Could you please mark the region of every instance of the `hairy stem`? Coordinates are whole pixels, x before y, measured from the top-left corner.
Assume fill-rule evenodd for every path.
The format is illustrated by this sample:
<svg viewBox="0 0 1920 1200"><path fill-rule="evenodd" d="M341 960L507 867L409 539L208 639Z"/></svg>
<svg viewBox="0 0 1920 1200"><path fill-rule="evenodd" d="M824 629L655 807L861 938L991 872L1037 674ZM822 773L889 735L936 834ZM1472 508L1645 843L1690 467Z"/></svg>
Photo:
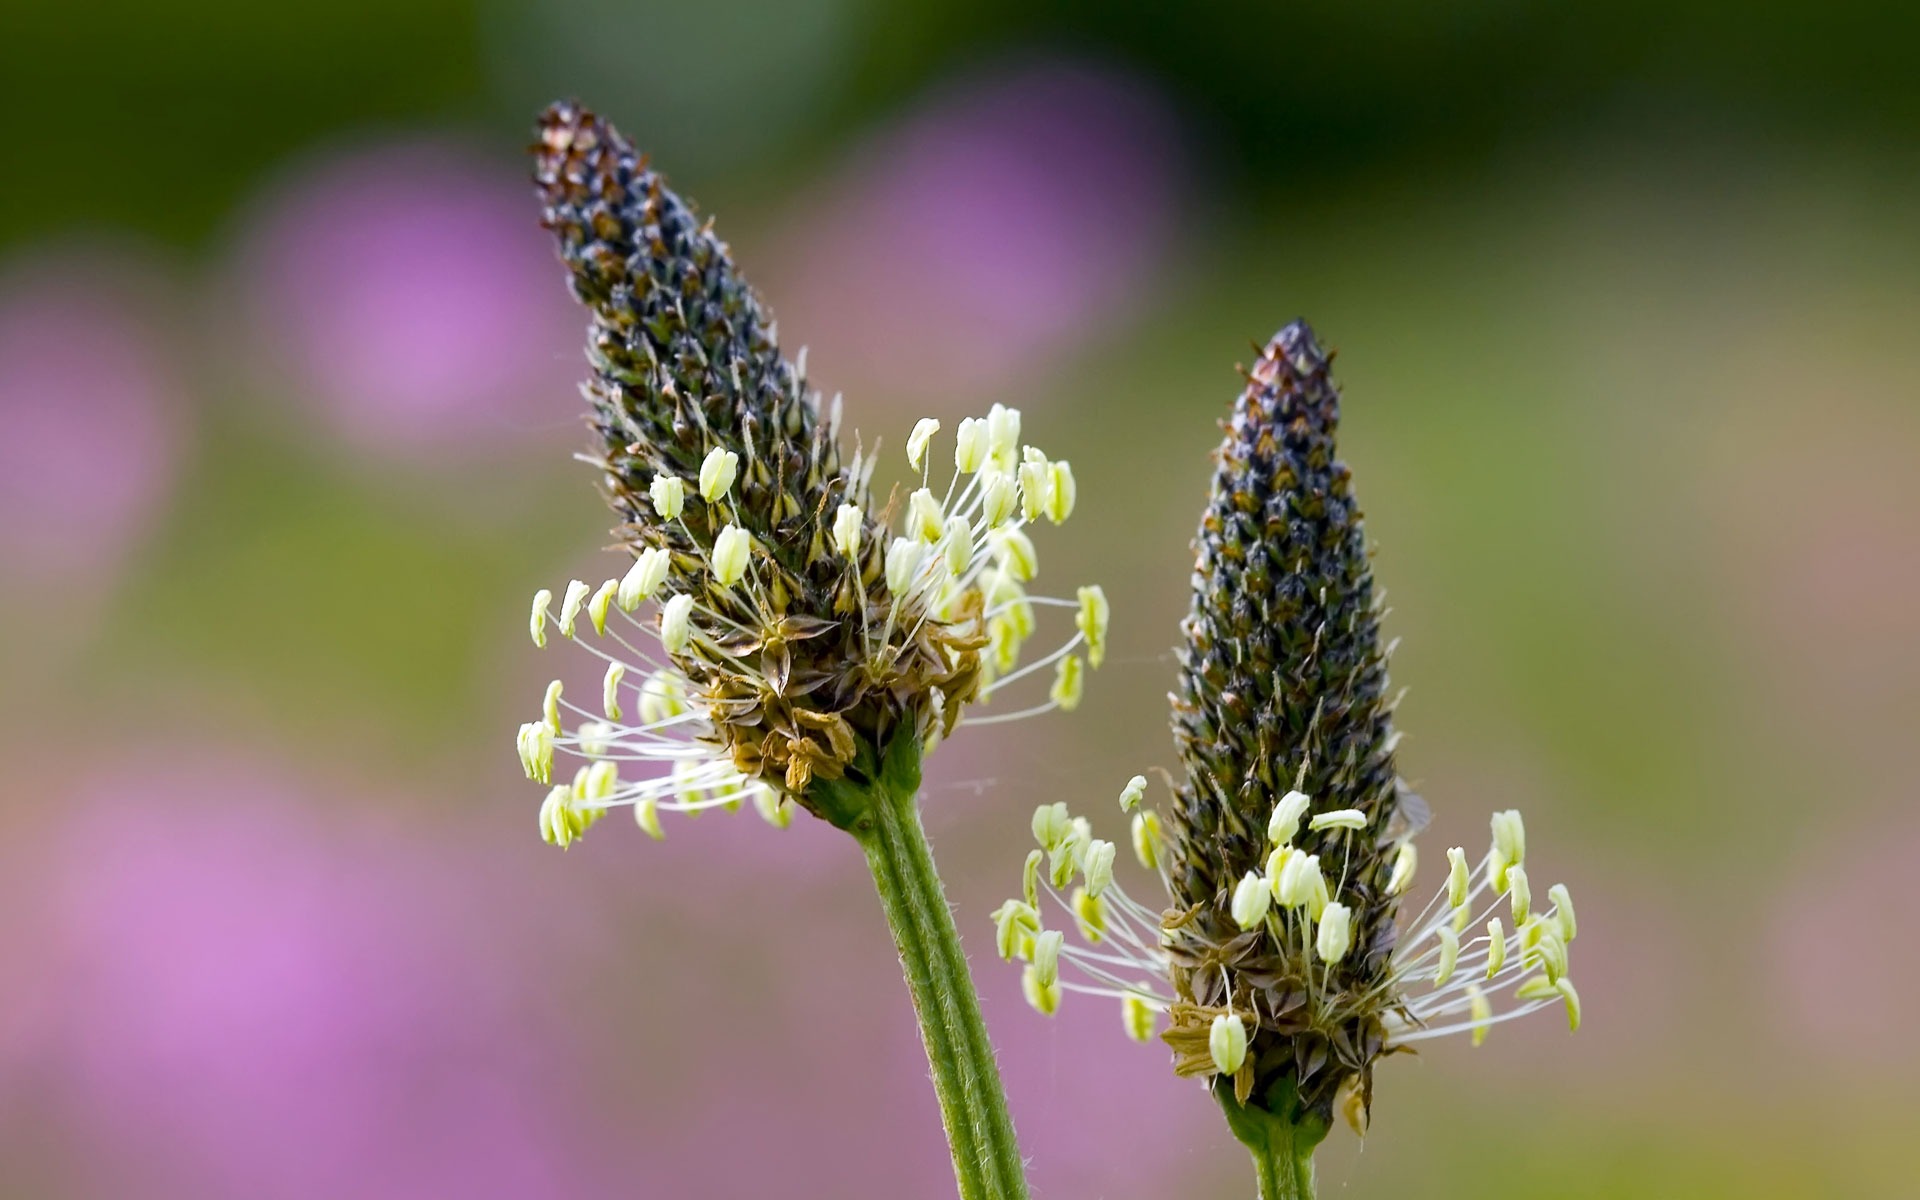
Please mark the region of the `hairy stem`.
<svg viewBox="0 0 1920 1200"><path fill-rule="evenodd" d="M1313 1152L1329 1129L1326 1120L1300 1110L1290 1081L1280 1081L1270 1089L1264 1103L1239 1104L1233 1095L1230 1081L1216 1084L1214 1091L1236 1138L1249 1149L1254 1162L1260 1200L1313 1200L1315 1193Z"/></svg>
<svg viewBox="0 0 1920 1200"><path fill-rule="evenodd" d="M921 746L910 733L894 736L871 783L859 786L843 779L815 790L830 820L851 832L865 852L899 956L922 1034L963 1200L1026 1200L1025 1173L997 1067L959 937L917 812Z"/></svg>

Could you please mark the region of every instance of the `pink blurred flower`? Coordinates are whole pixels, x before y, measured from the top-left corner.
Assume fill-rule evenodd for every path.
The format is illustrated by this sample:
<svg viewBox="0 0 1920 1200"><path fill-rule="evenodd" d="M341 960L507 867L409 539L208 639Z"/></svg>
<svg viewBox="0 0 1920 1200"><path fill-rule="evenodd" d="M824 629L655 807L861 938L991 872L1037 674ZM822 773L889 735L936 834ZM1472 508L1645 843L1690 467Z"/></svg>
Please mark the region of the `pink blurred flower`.
<svg viewBox="0 0 1920 1200"><path fill-rule="evenodd" d="M176 369L162 348L163 334L153 325L145 272L130 271L106 256L62 256L13 267L0 275L0 554L7 583L17 586L90 582L113 570L146 531L174 477L180 448L181 407Z"/></svg>
<svg viewBox="0 0 1920 1200"><path fill-rule="evenodd" d="M1783 874L1785 882L1773 890L1774 915L1754 983L1743 991L1773 999L1772 1012L1780 1036L1777 1042L1845 1072L1869 1068L1908 1076L1920 1056L1920 1036L1911 1017L1914 995L1920 991L1920 959L1904 948L1904 932L1920 924L1920 896L1911 883L1913 864L1920 861L1920 822L1881 813L1850 828L1840 828Z"/></svg>
<svg viewBox="0 0 1920 1200"><path fill-rule="evenodd" d="M867 1200L952 1195L953 1177L923 1048L879 915L863 894L846 913L789 903L768 914L759 975L778 989L755 992L746 1024L730 1039L728 1073L653 1074L647 1087L673 1089L675 1112L635 1130L645 1166L637 1178L640 1192L704 1200L775 1192L792 1200ZM963 906L959 916L974 963L1036 1196L1158 1197L1177 1187L1176 1171L1192 1161L1195 1144L1229 1143L1217 1110L1200 1085L1174 1078L1166 1048L1127 1041L1116 1004L1104 1005L1112 1020L1049 1021L1032 1012L992 955L990 922ZM722 1001L699 1010L732 1027ZM751 1156L736 1151L744 1133L758 1148ZM659 1025L671 1015L664 1006L648 1022ZM751 1071L752 1087L742 1087L740 1071Z"/></svg>
<svg viewBox="0 0 1920 1200"><path fill-rule="evenodd" d="M240 266L250 322L273 356L268 368L291 375L267 380L317 404L322 418L353 445L383 457L461 456L577 432L575 382L580 375L580 327L537 221L537 208L517 163L484 157L444 142L408 140L359 149L306 166L273 193L245 228Z"/></svg>
<svg viewBox="0 0 1920 1200"><path fill-rule="evenodd" d="M63 823L0 872L9 912L34 912L32 935L0 946L0 974L13 981L0 997L0 1079L35 1082L32 1096L0 1088L0 1110L26 1107L91 1151L46 1169L116 1194L218 1196L602 1195L619 1177L595 1171L595 1145L615 1144L571 1095L564 1017L527 981L539 975L536 932L476 886L484 870L360 821L320 818L274 771L222 759L192 758L97 776L58 801Z"/></svg>
<svg viewBox="0 0 1920 1200"><path fill-rule="evenodd" d="M789 345L812 344L816 370L851 393L907 400L966 396L1004 384L1138 306L1174 234L1183 176L1178 132L1167 106L1143 81L1114 70L1053 61L961 82L871 140L811 198L775 241L768 289Z"/></svg>

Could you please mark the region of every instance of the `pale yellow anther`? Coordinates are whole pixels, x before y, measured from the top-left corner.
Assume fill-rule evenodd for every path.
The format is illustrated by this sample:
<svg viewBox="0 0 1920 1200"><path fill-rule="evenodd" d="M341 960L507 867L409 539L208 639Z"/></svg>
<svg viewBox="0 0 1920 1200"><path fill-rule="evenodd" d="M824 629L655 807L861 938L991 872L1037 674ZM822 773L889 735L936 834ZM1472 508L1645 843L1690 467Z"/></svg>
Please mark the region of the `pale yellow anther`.
<svg viewBox="0 0 1920 1200"><path fill-rule="evenodd" d="M551 735L557 737L563 732L559 708L559 704L563 691L562 681L555 679L550 682L545 691L543 699L543 720Z"/></svg>
<svg viewBox="0 0 1920 1200"><path fill-rule="evenodd" d="M991 914L996 930L996 950L1004 961L1012 961L1026 940L1040 931L1039 914L1032 904L1009 899Z"/></svg>
<svg viewBox="0 0 1920 1200"><path fill-rule="evenodd" d="M1413 881L1417 868L1418 856L1415 844L1410 841L1402 843L1396 855L1387 886L1387 894L1398 895L1406 891Z"/></svg>
<svg viewBox="0 0 1920 1200"><path fill-rule="evenodd" d="M1493 1010L1490 1002L1483 991L1475 985L1468 985L1468 991L1470 1010L1470 1019L1472 1023L1471 1044L1476 1047L1484 1043L1488 1030L1488 1023L1493 1015Z"/></svg>
<svg viewBox="0 0 1920 1200"><path fill-rule="evenodd" d="M1072 819L1067 805L1062 801L1036 806L1031 821L1031 828L1035 839L1043 849L1051 851L1068 839L1072 831Z"/></svg>
<svg viewBox="0 0 1920 1200"><path fill-rule="evenodd" d="M1504 925L1500 918L1496 917L1490 920L1486 928L1489 941L1489 949L1486 976L1490 981L1504 968L1507 955L1507 940Z"/></svg>
<svg viewBox="0 0 1920 1200"><path fill-rule="evenodd" d="M1460 952L1460 943L1458 935L1449 928L1441 927L1437 932L1439 943L1439 957L1433 984L1436 988L1444 985L1452 976L1456 969Z"/></svg>
<svg viewBox="0 0 1920 1200"><path fill-rule="evenodd" d="M656 474L649 487L649 495L656 513L663 521L676 521L683 511L685 496L685 482L677 476L661 473Z"/></svg>
<svg viewBox="0 0 1920 1200"><path fill-rule="evenodd" d="M1269 843L1276 846L1285 845L1298 833L1301 819L1311 805L1311 800L1305 793L1291 789L1276 803L1270 817L1267 829Z"/></svg>
<svg viewBox="0 0 1920 1200"><path fill-rule="evenodd" d="M1316 814L1309 819L1309 830L1318 831L1333 828L1348 830L1362 830L1368 825L1368 819L1364 812L1357 809L1343 809Z"/></svg>
<svg viewBox="0 0 1920 1200"><path fill-rule="evenodd" d="M712 549L712 563L715 580L723 587L732 587L744 577L750 561L753 542L751 536L744 530L728 523L717 536Z"/></svg>
<svg viewBox="0 0 1920 1200"><path fill-rule="evenodd" d="M1032 579L1037 572L1037 553L1031 541L1019 528L1002 527L992 530L988 535L988 543L1002 572L1014 580L1023 583Z"/></svg>
<svg viewBox="0 0 1920 1200"><path fill-rule="evenodd" d="M1529 965L1536 965L1542 969L1550 980L1556 982L1568 972L1568 953L1566 945L1559 935L1557 925L1545 930L1525 959Z"/></svg>
<svg viewBox="0 0 1920 1200"><path fill-rule="evenodd" d="M581 753L593 757L606 754L612 745L616 732L614 727L607 722L583 722L577 727L576 732Z"/></svg>
<svg viewBox="0 0 1920 1200"><path fill-rule="evenodd" d="M1096 944L1102 941L1107 928L1106 907L1103 899L1086 888L1076 888L1069 899L1081 934L1088 942Z"/></svg>
<svg viewBox="0 0 1920 1200"><path fill-rule="evenodd" d="M886 558L886 578L889 590L895 597L906 597L919 578L927 550L926 543L907 537L898 537L890 544Z"/></svg>
<svg viewBox="0 0 1920 1200"><path fill-rule="evenodd" d="M1263 872L1277 903L1285 905L1285 901L1280 894L1281 882L1288 861L1301 851L1290 845L1282 845L1274 848L1266 858Z"/></svg>
<svg viewBox="0 0 1920 1200"><path fill-rule="evenodd" d="M1351 947L1351 913L1348 907L1339 903L1327 903L1317 919L1318 925L1315 947L1320 958L1327 963L1339 963Z"/></svg>
<svg viewBox="0 0 1920 1200"><path fill-rule="evenodd" d="M1093 898L1099 898L1113 882L1113 870L1117 849L1113 842L1093 838L1088 844L1083 858L1082 869L1088 893Z"/></svg>
<svg viewBox="0 0 1920 1200"><path fill-rule="evenodd" d="M652 598L664 583L671 565L671 554L663 548L652 547L642 551L619 584L616 601L622 610L631 613L643 602Z"/></svg>
<svg viewBox="0 0 1920 1200"><path fill-rule="evenodd" d="M1122 1010L1123 1024L1129 1038L1138 1042L1145 1043L1151 1040L1157 1023L1157 1014L1153 1006L1137 994L1129 993L1122 998Z"/></svg>
<svg viewBox="0 0 1920 1200"><path fill-rule="evenodd" d="M1049 851L1049 878L1053 887L1058 888L1065 887L1078 870L1084 853L1086 836L1076 821L1070 833Z"/></svg>
<svg viewBox="0 0 1920 1200"><path fill-rule="evenodd" d="M1319 916L1318 906L1324 904L1327 891L1317 855L1302 854L1287 856L1275 889L1277 899L1288 908L1307 907L1315 918Z"/></svg>
<svg viewBox="0 0 1920 1200"><path fill-rule="evenodd" d="M665 833L658 816L658 801L652 797L643 797L633 804L633 814L636 825L655 841L664 840Z"/></svg>
<svg viewBox="0 0 1920 1200"><path fill-rule="evenodd" d="M563 637L574 638L576 619L590 593L589 585L577 579L569 583L562 603L559 620L559 629Z"/></svg>
<svg viewBox="0 0 1920 1200"><path fill-rule="evenodd" d="M1509 868L1524 862L1525 834L1522 818L1519 810L1506 810L1493 813L1490 819L1492 844L1489 867L1489 874L1496 891L1505 892L1508 887L1507 875Z"/></svg>
<svg viewBox="0 0 1920 1200"><path fill-rule="evenodd" d="M681 676L674 670L661 670L651 675L643 685L640 694L640 715L643 723L650 726L682 716L688 711L685 691Z"/></svg>
<svg viewBox="0 0 1920 1200"><path fill-rule="evenodd" d="M1146 870L1157 870L1159 865L1159 849L1162 842L1160 824L1157 814L1151 811L1140 811L1134 815L1131 827L1131 839L1136 858Z"/></svg>
<svg viewBox="0 0 1920 1200"><path fill-rule="evenodd" d="M1089 664L1096 669L1101 666L1105 658L1110 619L1110 607L1102 588L1097 585L1081 586L1077 592L1079 606L1076 616L1076 627L1086 640Z"/></svg>
<svg viewBox="0 0 1920 1200"><path fill-rule="evenodd" d="M1002 616L991 619L988 624L990 664L994 671L1003 674L1011 672L1017 662L1023 639L1015 622Z"/></svg>
<svg viewBox="0 0 1920 1200"><path fill-rule="evenodd" d="M551 784L554 744L554 733L545 721L522 724L517 737L517 746L524 770L528 778L543 784Z"/></svg>
<svg viewBox="0 0 1920 1200"><path fill-rule="evenodd" d="M619 589L619 581L610 579L603 582L590 599L587 605L587 612L597 635L605 636L608 607Z"/></svg>
<svg viewBox="0 0 1920 1200"><path fill-rule="evenodd" d="M1082 698L1084 683L1083 660L1077 655L1068 655L1059 662L1050 694L1052 701L1063 711L1072 711L1077 708Z"/></svg>
<svg viewBox="0 0 1920 1200"><path fill-rule="evenodd" d="M714 447L703 460L699 475L699 488L702 498L711 504L729 494L738 472L739 456L734 452L721 447Z"/></svg>
<svg viewBox="0 0 1920 1200"><path fill-rule="evenodd" d="M990 440L987 420L969 417L962 420L956 429L955 466L960 473L966 474L976 472L987 460L990 449Z"/></svg>
<svg viewBox="0 0 1920 1200"><path fill-rule="evenodd" d="M1553 999L1561 994L1556 984L1543 974L1529 977L1516 987L1513 994L1515 999L1525 1002Z"/></svg>
<svg viewBox="0 0 1920 1200"><path fill-rule="evenodd" d="M1447 851L1449 865L1448 896L1449 904L1456 909L1463 907L1467 902L1470 891L1470 874L1463 848L1455 847Z"/></svg>
<svg viewBox="0 0 1920 1200"><path fill-rule="evenodd" d="M549 607L552 601L552 592L547 589L540 589L535 594L532 601L529 624L530 637L537 648L543 648L547 645L546 626Z"/></svg>
<svg viewBox="0 0 1920 1200"><path fill-rule="evenodd" d="M956 580L963 576L971 564L973 555L973 542L970 525L964 517L954 516L948 519L942 542L942 549L949 574ZM956 587L951 593L956 597L962 594Z"/></svg>
<svg viewBox="0 0 1920 1200"><path fill-rule="evenodd" d="M1031 459L1021 463L1018 469L1021 511L1025 521L1036 522L1047 509L1051 480L1047 462L1043 457L1035 461Z"/></svg>
<svg viewBox="0 0 1920 1200"><path fill-rule="evenodd" d="M939 541L946 529L945 516L940 502L929 489L924 487L913 492L909 498L904 533L929 545Z"/></svg>
<svg viewBox="0 0 1920 1200"><path fill-rule="evenodd" d="M1513 918L1517 924L1527 921L1531 905L1531 892L1524 867L1515 864L1507 869L1507 888L1512 904Z"/></svg>
<svg viewBox="0 0 1920 1200"><path fill-rule="evenodd" d="M1214 1017L1209 1030L1209 1051L1214 1067L1219 1074L1230 1076L1238 1072L1246 1059L1248 1043L1248 1033L1242 1020L1236 1013L1221 1013Z"/></svg>
<svg viewBox="0 0 1920 1200"><path fill-rule="evenodd" d="M1231 898L1230 913L1241 930L1253 929L1264 922L1272 900L1272 892L1267 882L1257 873L1247 872L1237 884Z"/></svg>
<svg viewBox="0 0 1920 1200"><path fill-rule="evenodd" d="M543 801L538 813L538 827L543 840L562 849L566 849L577 836L571 813L572 791L568 786L554 786Z"/></svg>
<svg viewBox="0 0 1920 1200"><path fill-rule="evenodd" d="M1577 925L1574 908L1569 889L1563 884L1555 884L1549 890L1549 896L1554 906L1552 912L1559 926L1561 935L1564 941L1571 942L1576 935Z"/></svg>
<svg viewBox="0 0 1920 1200"><path fill-rule="evenodd" d="M836 551L849 560L856 559L861 545L864 515L860 507L852 504L842 504L837 507L832 529L832 543Z"/></svg>
<svg viewBox="0 0 1920 1200"><path fill-rule="evenodd" d="M591 804L602 805L619 788L618 763L610 760L600 760L587 768L582 798Z"/></svg>
<svg viewBox="0 0 1920 1200"><path fill-rule="evenodd" d="M1062 460L1048 464L1049 482L1045 510L1048 519L1055 525L1061 524L1072 514L1077 498L1077 486L1069 462Z"/></svg>
<svg viewBox="0 0 1920 1200"><path fill-rule="evenodd" d="M940 420L932 418L923 418L917 421L906 442L907 457L911 467L917 471L922 469L927 448L933 437L941 428Z"/></svg>
<svg viewBox="0 0 1920 1200"><path fill-rule="evenodd" d="M603 680L603 711L610 721L619 721L623 715L619 699L620 690L623 685L628 668L624 663L614 662L609 664Z"/></svg>
<svg viewBox="0 0 1920 1200"><path fill-rule="evenodd" d="M794 805L790 800L767 784L757 781L747 786L755 809L767 823L775 828L782 829L789 827L793 818Z"/></svg>
<svg viewBox="0 0 1920 1200"><path fill-rule="evenodd" d="M1122 811L1130 813L1136 810L1143 799L1147 786L1147 781L1144 775L1135 775L1128 780L1119 797L1119 804Z"/></svg>
<svg viewBox="0 0 1920 1200"><path fill-rule="evenodd" d="M690 646L692 633L691 618L694 601L692 595L676 594L667 600L661 612L661 638L663 646L669 654L684 654Z"/></svg>
<svg viewBox="0 0 1920 1200"><path fill-rule="evenodd" d="M1042 984L1050 987L1058 981L1059 958L1064 936L1059 930L1044 930L1035 936L1032 963Z"/></svg>
<svg viewBox="0 0 1920 1200"><path fill-rule="evenodd" d="M1027 590L1003 570L983 570L978 582L987 596L987 610L996 612L998 620L1004 620L1022 641L1033 636L1033 630L1039 628L1033 619L1033 601L1027 598Z"/></svg>
<svg viewBox="0 0 1920 1200"><path fill-rule="evenodd" d="M1038 907L1038 884L1040 869L1046 858L1046 850L1033 850L1028 854L1023 867L1022 886L1025 903L1031 907Z"/></svg>
<svg viewBox="0 0 1920 1200"><path fill-rule="evenodd" d="M703 806L708 796L707 774L702 764L683 759L675 762L671 775L676 799L684 808L695 809Z"/></svg>
<svg viewBox="0 0 1920 1200"><path fill-rule="evenodd" d="M1009 520L1017 509L1019 501L1018 487L1012 475L996 467L990 467L980 474L982 518L987 528L997 528Z"/></svg>
<svg viewBox="0 0 1920 1200"><path fill-rule="evenodd" d="M1577 1032L1581 1024L1582 1012L1580 997L1570 978L1562 977L1553 985L1564 1002L1568 1018L1570 1032Z"/></svg>
<svg viewBox="0 0 1920 1200"><path fill-rule="evenodd" d="M986 419L989 442L989 453L997 464L1008 470L1018 459L1018 447L1021 429L1021 414L1019 410L997 403L992 406Z"/></svg>
<svg viewBox="0 0 1920 1200"><path fill-rule="evenodd" d="M1057 1012L1062 996L1062 989L1057 979L1050 984L1042 982L1035 967L1030 964L1022 972L1023 993L1029 1005L1044 1016L1052 1016Z"/></svg>

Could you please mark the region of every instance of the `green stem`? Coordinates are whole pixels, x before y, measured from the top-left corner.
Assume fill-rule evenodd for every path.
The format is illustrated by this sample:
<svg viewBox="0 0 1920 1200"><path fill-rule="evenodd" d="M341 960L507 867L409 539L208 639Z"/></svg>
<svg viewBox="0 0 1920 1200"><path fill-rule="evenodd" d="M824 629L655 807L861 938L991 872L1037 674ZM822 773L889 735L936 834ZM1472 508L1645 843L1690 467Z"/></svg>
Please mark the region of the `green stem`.
<svg viewBox="0 0 1920 1200"><path fill-rule="evenodd" d="M1026 1200L1025 1174L998 1070L959 938L917 811L921 748L917 739L904 733L892 739L876 777L864 786L848 780L816 785L814 793L825 816L854 836L865 852L900 959L926 1048L962 1200Z"/></svg>
<svg viewBox="0 0 1920 1200"><path fill-rule="evenodd" d="M1260 1200L1315 1200L1313 1152L1329 1131L1325 1119L1299 1110L1291 1082L1283 1080L1270 1088L1264 1102L1242 1106L1234 1099L1230 1083L1216 1084L1215 1095L1227 1117L1230 1129L1250 1152L1255 1165Z"/></svg>

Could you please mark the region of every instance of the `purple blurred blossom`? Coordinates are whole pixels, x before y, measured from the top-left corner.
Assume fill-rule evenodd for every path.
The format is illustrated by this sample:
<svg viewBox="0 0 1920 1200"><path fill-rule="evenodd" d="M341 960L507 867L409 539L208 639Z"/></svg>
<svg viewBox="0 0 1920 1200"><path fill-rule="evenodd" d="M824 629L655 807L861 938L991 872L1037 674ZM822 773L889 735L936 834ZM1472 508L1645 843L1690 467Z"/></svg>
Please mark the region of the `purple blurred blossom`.
<svg viewBox="0 0 1920 1200"><path fill-rule="evenodd" d="M353 445L382 457L457 456L574 436L583 320L575 313L544 236L520 163L480 156L453 144L421 139L365 147L308 165L268 196L243 233L240 268L249 321L273 356L268 370L291 372L291 379L268 378L315 403L325 421Z"/></svg>
<svg viewBox="0 0 1920 1200"><path fill-rule="evenodd" d="M403 837L362 817L319 816L276 771L225 759L185 758L96 776L59 801L61 826L0 870L8 912L33 912L33 936L0 944L0 975L12 981L0 1001L0 1111L29 1112L92 1150L53 1167L86 1188L138 1195L315 1197L605 1195L618 1177L596 1167L595 1144L613 1144L575 1097L567 1023L542 992L535 929L506 909L507 890L475 887L486 866Z"/></svg>
<svg viewBox="0 0 1920 1200"><path fill-rule="evenodd" d="M97 579L114 568L145 532L174 478L182 440L177 371L151 318L147 274L102 255L52 258L16 266L0 274L0 552L9 584L75 583Z"/></svg>
<svg viewBox="0 0 1920 1200"><path fill-rule="evenodd" d="M851 394L913 399L967 396L1008 382L1141 305L1175 232L1184 169L1176 123L1162 99L1137 77L1085 64L1049 62L961 82L874 138L812 196L777 238L765 278L789 348L811 343L815 370Z"/></svg>

